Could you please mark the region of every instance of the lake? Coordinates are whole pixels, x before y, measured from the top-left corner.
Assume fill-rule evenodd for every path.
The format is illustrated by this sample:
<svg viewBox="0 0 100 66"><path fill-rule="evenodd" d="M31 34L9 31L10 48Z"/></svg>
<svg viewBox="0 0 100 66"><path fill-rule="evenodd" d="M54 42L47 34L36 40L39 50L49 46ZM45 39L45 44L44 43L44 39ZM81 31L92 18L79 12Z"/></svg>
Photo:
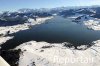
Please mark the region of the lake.
<svg viewBox="0 0 100 66"><path fill-rule="evenodd" d="M46 22L39 25L36 25L31 28L31 29L20 31L11 35L12 36L14 36L14 38L8 41L2 45L2 49L10 49L14 48L19 45L26 42L33 40L38 42L43 41L51 43L59 43L68 42L76 46L85 45L86 45L96 40L100 39L100 31L96 31L87 29L87 27L81 24L78 24L71 21L72 20L68 18L64 18L59 16L55 16L55 17L51 19L46 21Z"/></svg>

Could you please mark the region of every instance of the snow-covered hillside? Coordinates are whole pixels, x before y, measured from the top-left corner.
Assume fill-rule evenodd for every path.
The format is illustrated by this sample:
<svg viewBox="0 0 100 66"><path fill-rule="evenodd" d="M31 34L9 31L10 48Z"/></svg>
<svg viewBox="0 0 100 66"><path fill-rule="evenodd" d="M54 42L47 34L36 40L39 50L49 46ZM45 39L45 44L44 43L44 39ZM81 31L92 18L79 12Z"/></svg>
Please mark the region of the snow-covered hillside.
<svg viewBox="0 0 100 66"><path fill-rule="evenodd" d="M87 20L89 21L84 21L84 25L86 25L89 29L96 30L100 30L100 20Z"/></svg>
<svg viewBox="0 0 100 66"><path fill-rule="evenodd" d="M79 23L84 25L88 28L94 30L100 30L100 19L95 18L91 17L88 15L82 15L84 16L80 16L74 19L76 20L73 20L74 22Z"/></svg>
<svg viewBox="0 0 100 66"><path fill-rule="evenodd" d="M5 35L9 30L9 34L19 32L17 31L29 29L29 25L30 26L38 24L44 23L46 20L54 18L53 17L52 15L51 17L39 18L36 19L36 22L34 19L30 18L29 18L27 23L15 25L13 26L1 26L0 29L0 34L3 35Z"/></svg>
<svg viewBox="0 0 100 66"><path fill-rule="evenodd" d="M16 49L21 49L22 53L21 51L19 62L19 66L96 66L94 65L99 66L100 64L99 62L100 60L99 56L100 54L99 52L100 50L99 46L100 47L99 43L100 45L100 40L95 41L94 42L93 41L94 45L86 50L76 50L72 48L65 47L64 44L51 44L46 42L42 42L30 41L23 44L17 47Z"/></svg>

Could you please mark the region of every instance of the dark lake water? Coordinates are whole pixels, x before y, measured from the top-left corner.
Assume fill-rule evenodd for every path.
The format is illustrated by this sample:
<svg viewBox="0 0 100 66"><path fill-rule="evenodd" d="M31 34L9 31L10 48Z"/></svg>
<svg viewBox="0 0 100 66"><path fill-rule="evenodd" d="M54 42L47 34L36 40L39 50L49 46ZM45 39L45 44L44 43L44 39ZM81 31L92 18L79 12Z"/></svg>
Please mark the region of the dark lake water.
<svg viewBox="0 0 100 66"><path fill-rule="evenodd" d="M5 49L10 49L14 48L19 45L25 42L31 41L32 40L40 42L41 41L45 41L51 43L58 43L67 42L72 43L72 44L77 46L78 45L88 44L92 42L93 41L100 39L100 31L95 31L87 29L87 27L83 25L77 24L73 22L69 19L58 16L53 17L55 18L45 21L47 22L39 25L34 26L30 29L22 31L20 31L14 34L11 35L15 37L14 38L8 41L2 45L2 48Z"/></svg>

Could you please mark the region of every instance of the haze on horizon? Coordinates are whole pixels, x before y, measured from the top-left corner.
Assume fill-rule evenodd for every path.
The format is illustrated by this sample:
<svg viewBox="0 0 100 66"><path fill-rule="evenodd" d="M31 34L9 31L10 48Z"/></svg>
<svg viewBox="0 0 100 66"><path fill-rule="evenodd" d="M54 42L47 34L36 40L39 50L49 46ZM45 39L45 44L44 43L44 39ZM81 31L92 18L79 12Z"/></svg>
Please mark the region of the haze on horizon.
<svg viewBox="0 0 100 66"><path fill-rule="evenodd" d="M100 5L100 0L0 0L0 12L5 11L13 11L23 8L29 8L33 9L38 8L36 9L41 8L49 8L62 7L75 6L89 6L96 5Z"/></svg>

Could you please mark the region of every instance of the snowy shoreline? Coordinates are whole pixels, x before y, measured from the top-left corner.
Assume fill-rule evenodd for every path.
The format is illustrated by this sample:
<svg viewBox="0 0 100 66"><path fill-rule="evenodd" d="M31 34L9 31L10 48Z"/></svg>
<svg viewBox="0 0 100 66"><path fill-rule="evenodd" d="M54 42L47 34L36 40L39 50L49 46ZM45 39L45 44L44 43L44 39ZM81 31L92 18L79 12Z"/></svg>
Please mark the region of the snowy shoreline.
<svg viewBox="0 0 100 66"><path fill-rule="evenodd" d="M21 49L22 53L20 54L19 65L20 66L25 66L29 65L27 66L33 66L31 65L36 66L41 66L39 65L44 66L82 66L80 65L85 66L94 66L96 64L98 66L100 65L99 61L100 61L99 57L100 53L99 54L100 48L99 49L100 45L100 40L95 41L94 42L93 41L94 45L86 50L79 50L71 49L67 47L63 46L63 44L52 44L45 42L41 42L31 41L24 43L17 47L15 48L17 49ZM85 61L83 62L82 62L78 60L74 62L70 62L72 61L69 59L73 59L74 57L75 61L77 59L82 59ZM67 60L68 58L69 60L69 62L67 62ZM34 64L31 63L35 62L34 63ZM88 58L88 63L87 61Z"/></svg>
<svg viewBox="0 0 100 66"><path fill-rule="evenodd" d="M30 23L23 23L25 24L20 24L12 26L8 26L0 27L0 44L1 44L7 41L8 40L12 39L14 37L6 36L6 37L4 36L8 34L7 33L9 30L9 34L15 33L22 30L26 30L30 28L29 27ZM31 26L35 26L33 25L44 23L45 21L53 18L53 16L49 17L41 18L37 18L36 22L34 19L29 19L31 23Z"/></svg>
<svg viewBox="0 0 100 66"><path fill-rule="evenodd" d="M7 31L10 31L10 34L13 33L17 32L21 30L24 30L29 29L29 25L30 25L29 23L23 23L25 24L20 24L12 26L8 26L0 27L0 34L3 33L5 34ZM53 18L53 16L49 17L41 18L37 18L36 22L34 19L29 19L30 23L31 21L31 25L32 25L40 24L45 22L45 21Z"/></svg>
<svg viewBox="0 0 100 66"><path fill-rule="evenodd" d="M87 20L89 21L85 21L82 23L90 29L95 30L100 30L100 20Z"/></svg>
<svg viewBox="0 0 100 66"><path fill-rule="evenodd" d="M96 30L100 30L100 19L95 18L88 16L90 15L84 16L79 17L81 16L79 15L71 17L68 18L72 19L73 22L79 23L84 25L89 29ZM81 19L78 19L79 18ZM86 18L87 18L87 19L86 20Z"/></svg>

